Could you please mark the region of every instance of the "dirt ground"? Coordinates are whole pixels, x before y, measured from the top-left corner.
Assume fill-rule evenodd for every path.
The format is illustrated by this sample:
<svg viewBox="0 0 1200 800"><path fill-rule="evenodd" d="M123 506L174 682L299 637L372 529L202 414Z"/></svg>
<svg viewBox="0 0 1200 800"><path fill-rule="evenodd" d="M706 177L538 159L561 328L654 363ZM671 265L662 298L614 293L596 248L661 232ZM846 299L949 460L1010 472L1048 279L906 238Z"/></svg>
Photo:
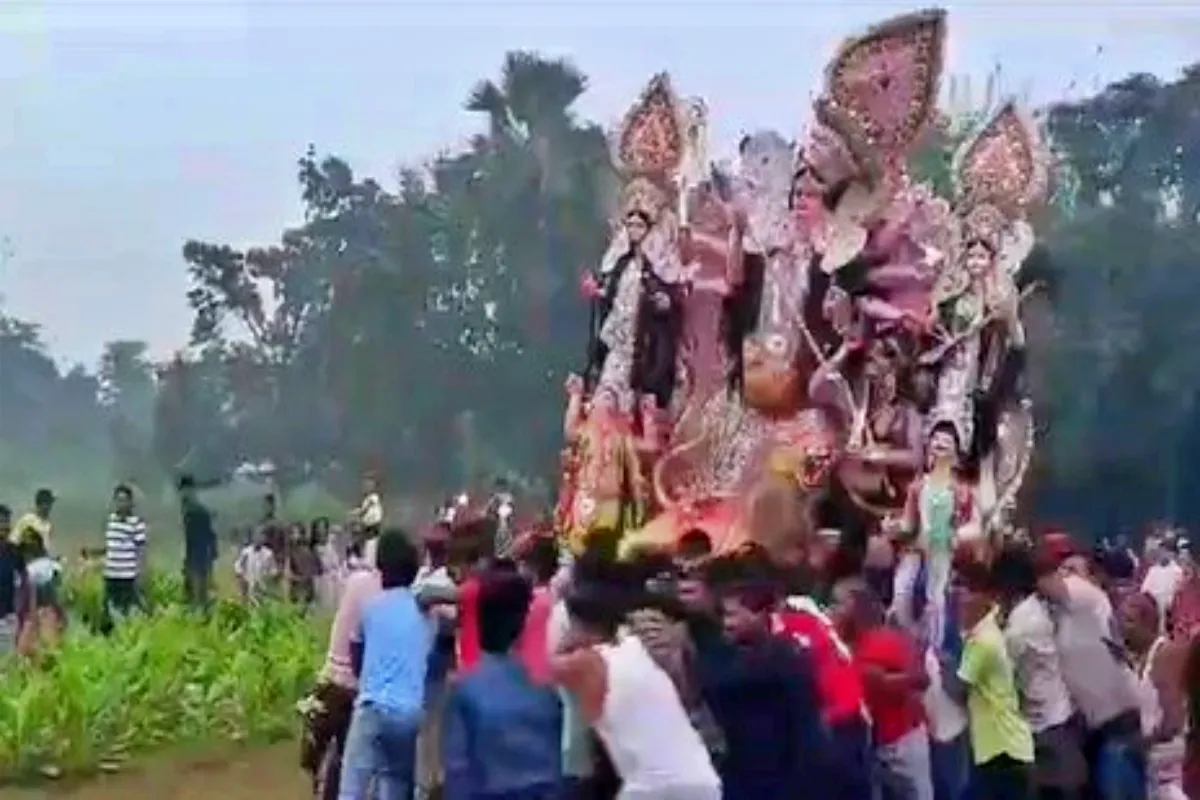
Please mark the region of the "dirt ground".
<svg viewBox="0 0 1200 800"><path fill-rule="evenodd" d="M131 798L150 800L298 800L310 795L306 774L299 768L297 744L286 742L268 747L251 749L239 755L207 758L183 758L154 762L119 774L102 776L69 785L48 784L32 789L4 789L0 793L5 800L127 800Z"/></svg>

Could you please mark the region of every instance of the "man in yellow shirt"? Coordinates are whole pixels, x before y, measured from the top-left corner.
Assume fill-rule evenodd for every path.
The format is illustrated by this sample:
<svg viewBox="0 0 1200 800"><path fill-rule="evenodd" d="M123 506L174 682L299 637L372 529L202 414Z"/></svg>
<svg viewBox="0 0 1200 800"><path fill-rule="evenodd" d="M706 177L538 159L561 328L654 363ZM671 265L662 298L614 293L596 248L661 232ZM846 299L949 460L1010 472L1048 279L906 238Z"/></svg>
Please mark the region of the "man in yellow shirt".
<svg viewBox="0 0 1200 800"><path fill-rule="evenodd" d="M49 554L52 529L50 517L55 501L55 496L51 490L43 488L35 492L34 510L21 516L11 530L10 541L15 545L32 550L24 555L28 558Z"/></svg>
<svg viewBox="0 0 1200 800"><path fill-rule="evenodd" d="M1013 665L1007 651L986 567L965 564L959 572L960 587L959 608L961 626L965 636L962 656L956 675L963 685L968 712L970 741L975 769L976 796L979 800L1033 798L1032 769L1034 758L1034 743L1032 730L1020 710Z"/></svg>
<svg viewBox="0 0 1200 800"><path fill-rule="evenodd" d="M43 487L35 493L34 510L22 516L11 529L10 541L22 555L29 580L33 588L34 606L20 634L21 650L28 653L38 646L39 640L55 639L65 625L65 616L59 603L58 590L61 568L58 562L49 556L52 528L50 517L55 501L53 492Z"/></svg>

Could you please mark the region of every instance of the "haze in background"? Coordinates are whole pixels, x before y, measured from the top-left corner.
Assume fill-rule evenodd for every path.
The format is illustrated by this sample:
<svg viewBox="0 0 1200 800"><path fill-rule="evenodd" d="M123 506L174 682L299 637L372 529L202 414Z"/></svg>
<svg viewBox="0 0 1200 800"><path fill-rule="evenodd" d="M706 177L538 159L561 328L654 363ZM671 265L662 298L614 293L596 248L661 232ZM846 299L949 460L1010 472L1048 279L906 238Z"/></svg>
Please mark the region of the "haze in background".
<svg viewBox="0 0 1200 800"><path fill-rule="evenodd" d="M770 127L797 134L820 69L838 39L866 23L916 6L907 2L692 2L601 0L382 2L359 0L71 0L36 2L6 0L0 14L0 236L8 238L14 256L0 267L0 290L9 311L42 324L57 357L94 363L104 340L146 339L159 356L185 343L190 321L180 247L187 237L234 243L266 243L296 214L295 159L310 141L388 184L399 161L415 161L464 139L474 123L460 107L478 78L496 74L506 50L531 49L572 58L593 82L580 110L597 120L615 121L653 71L668 69L682 92L705 95L714 120L717 152L728 151L742 130ZM1078 93L1137 70L1168 76L1196 55L1200 10L1169 3L1111 6L1077 2L951 2L951 71L983 76L999 61L1011 91L1029 90L1037 102Z"/></svg>

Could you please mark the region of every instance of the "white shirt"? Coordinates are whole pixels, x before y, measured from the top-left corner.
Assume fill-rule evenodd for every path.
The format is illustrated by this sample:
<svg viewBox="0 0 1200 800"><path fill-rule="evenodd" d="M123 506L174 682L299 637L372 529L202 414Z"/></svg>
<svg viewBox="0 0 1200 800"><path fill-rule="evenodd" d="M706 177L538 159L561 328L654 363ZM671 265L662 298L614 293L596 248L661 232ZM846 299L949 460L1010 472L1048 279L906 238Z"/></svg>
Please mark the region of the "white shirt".
<svg viewBox="0 0 1200 800"><path fill-rule="evenodd" d="M967 728L968 720L965 708L953 700L945 691L942 684L941 664L933 648L926 649L925 664L930 683L923 697L930 737L934 741L941 743L950 742L962 734Z"/></svg>
<svg viewBox="0 0 1200 800"><path fill-rule="evenodd" d="M1053 621L1043 602L1037 596L1029 596L1012 608L1004 631L1006 648L1014 666L1016 682L1022 710L1026 715L1034 734L1069 721L1075 710L1063 674Z"/></svg>
<svg viewBox="0 0 1200 800"><path fill-rule="evenodd" d="M1094 729L1126 712L1140 708L1135 676L1129 666L1119 659L1115 651L1121 647L1113 640L1111 603L1100 589L1083 578L1068 576L1063 579L1068 590L1065 604L1050 608L1051 616L1057 623L1056 636L1063 676L1074 703L1083 716L1090 729Z"/></svg>
<svg viewBox="0 0 1200 800"><path fill-rule="evenodd" d="M105 538L104 578L118 580L132 580L137 578L141 571L142 555L147 541L145 524L138 516L121 517L111 513L106 524Z"/></svg>
<svg viewBox="0 0 1200 800"><path fill-rule="evenodd" d="M273 551L267 546L256 546L252 544L246 546L239 554L235 562L234 569L236 575L245 581L248 591L253 595L266 589L270 581L280 573Z"/></svg>
<svg viewBox="0 0 1200 800"><path fill-rule="evenodd" d="M359 517L360 521L364 526L371 527L378 526L382 524L384 514L382 501L378 493L372 492L364 497L359 510Z"/></svg>
<svg viewBox="0 0 1200 800"><path fill-rule="evenodd" d="M1173 559L1164 564L1160 562L1149 566L1140 590L1154 598L1161 614L1165 614L1169 608L1182 582L1184 575L1182 567Z"/></svg>
<svg viewBox="0 0 1200 800"><path fill-rule="evenodd" d="M617 644L597 647L607 669L607 689L601 714L594 727L604 744L623 785L622 796L651 797L664 790L687 788L720 790L720 781L703 741L687 715L672 680L654 661L636 635L621 636Z"/></svg>

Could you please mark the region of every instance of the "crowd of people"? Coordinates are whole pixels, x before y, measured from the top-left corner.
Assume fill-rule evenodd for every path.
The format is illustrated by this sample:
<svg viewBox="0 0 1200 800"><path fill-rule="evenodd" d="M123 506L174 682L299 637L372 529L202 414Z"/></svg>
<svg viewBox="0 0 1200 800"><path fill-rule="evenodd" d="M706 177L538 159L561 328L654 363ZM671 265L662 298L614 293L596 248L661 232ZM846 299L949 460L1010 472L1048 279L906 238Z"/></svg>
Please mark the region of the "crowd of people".
<svg viewBox="0 0 1200 800"><path fill-rule="evenodd" d="M326 667L306 711L305 757L318 796L348 800L442 797L451 800L575 798L768 800L800 797L917 800L1016 798L1145 798L1152 800L1200 797L1194 718L1200 711L1200 647L1193 643L1200 609L1200 583L1181 540L1172 535L1149 538L1143 558L1113 545L1086 552L1058 533L956 552L944 612L928 609L924 592L891 594L838 560L836 536L812 537L802 562L784 566L756 548L717 556L701 531L685 536L674 553L618 554L617 536L596 531L579 554L565 557L552 535L521 536L501 557L491 548L494 519L437 523L419 539L389 528L374 541L372 562L349 574L334 621ZM940 634L929 636L929 613L944 614Z"/></svg>

